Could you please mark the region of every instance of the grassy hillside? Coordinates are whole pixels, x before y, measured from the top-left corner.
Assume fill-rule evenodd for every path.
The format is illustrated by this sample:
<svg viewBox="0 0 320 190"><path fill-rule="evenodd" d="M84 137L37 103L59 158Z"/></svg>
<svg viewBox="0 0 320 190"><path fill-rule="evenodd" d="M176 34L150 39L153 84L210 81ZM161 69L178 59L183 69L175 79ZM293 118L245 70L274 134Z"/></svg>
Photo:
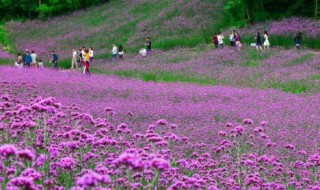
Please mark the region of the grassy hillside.
<svg viewBox="0 0 320 190"><path fill-rule="evenodd" d="M69 50L74 47L77 48L83 46L93 46L96 50L97 57L105 57L106 53L110 52L111 43L123 44L127 51L136 52L143 43L146 37L150 36L155 48L164 49L170 49L177 46L186 47L192 47L210 40L219 14L221 1L213 0L190 0L186 1L182 0L147 0L118 1L114 0L109 3L88 10L75 12L71 15L67 15L44 21L35 20L22 23L18 22L11 22L6 25L7 30L11 32L15 44L18 50L22 51L27 48L36 50L42 57L46 57L51 49L58 50L61 59L69 58Z"/></svg>

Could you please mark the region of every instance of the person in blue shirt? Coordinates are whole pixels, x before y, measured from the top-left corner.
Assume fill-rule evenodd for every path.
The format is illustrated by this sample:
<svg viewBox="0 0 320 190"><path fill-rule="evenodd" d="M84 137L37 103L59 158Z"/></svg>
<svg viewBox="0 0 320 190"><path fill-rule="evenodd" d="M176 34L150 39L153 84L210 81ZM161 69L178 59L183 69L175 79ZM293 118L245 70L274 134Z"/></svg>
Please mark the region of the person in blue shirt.
<svg viewBox="0 0 320 190"><path fill-rule="evenodd" d="M52 57L50 61L52 63L53 63L54 66L53 67L54 69L58 69L58 58L57 53L56 55L54 51L51 51Z"/></svg>
<svg viewBox="0 0 320 190"><path fill-rule="evenodd" d="M23 58L24 66L26 66L30 67L31 65L32 59L30 54L28 50L27 51L26 49L25 54Z"/></svg>

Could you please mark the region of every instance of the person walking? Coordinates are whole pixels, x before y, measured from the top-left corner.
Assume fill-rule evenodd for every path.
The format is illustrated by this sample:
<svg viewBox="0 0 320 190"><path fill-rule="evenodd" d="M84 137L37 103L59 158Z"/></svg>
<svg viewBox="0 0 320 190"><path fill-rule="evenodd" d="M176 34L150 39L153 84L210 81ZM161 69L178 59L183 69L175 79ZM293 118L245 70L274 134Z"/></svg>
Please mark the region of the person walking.
<svg viewBox="0 0 320 190"><path fill-rule="evenodd" d="M89 62L90 60L90 65L94 64L93 63L94 54L93 47L92 47L90 48L89 49L89 60L90 58Z"/></svg>
<svg viewBox="0 0 320 190"><path fill-rule="evenodd" d="M235 42L238 49L239 51L242 46L241 41L241 40L240 36L238 32L235 32Z"/></svg>
<svg viewBox="0 0 320 190"><path fill-rule="evenodd" d="M82 66L82 51L80 47L77 52L77 56L78 68L81 68Z"/></svg>
<svg viewBox="0 0 320 190"><path fill-rule="evenodd" d="M232 34L229 35L230 45L231 47L235 47L235 30L233 30Z"/></svg>
<svg viewBox="0 0 320 190"><path fill-rule="evenodd" d="M223 49L224 45L223 38L224 40L224 35L221 33L219 33L218 37L217 35L218 40L219 48Z"/></svg>
<svg viewBox="0 0 320 190"><path fill-rule="evenodd" d="M148 38L147 36L146 40L147 52L147 54L151 53L152 49L152 43L149 36Z"/></svg>
<svg viewBox="0 0 320 190"><path fill-rule="evenodd" d="M270 44L269 40L269 36L267 32L268 31L264 31L264 45L263 43L264 49L268 49L269 51Z"/></svg>
<svg viewBox="0 0 320 190"><path fill-rule="evenodd" d="M31 65L32 59L28 49L27 48L25 54L23 58L24 60L23 59L24 63L24 66L30 67Z"/></svg>
<svg viewBox="0 0 320 190"><path fill-rule="evenodd" d="M52 50L51 53L52 57L50 61L50 63L53 63L53 67L54 69L58 69L58 56L55 52L55 51Z"/></svg>
<svg viewBox="0 0 320 190"><path fill-rule="evenodd" d="M112 47L113 47L111 53L112 51L113 56L112 57L112 61L115 62L117 58L117 54L118 52L117 47L113 42Z"/></svg>
<svg viewBox="0 0 320 190"><path fill-rule="evenodd" d="M218 48L218 35L219 34L215 33L214 32L213 41L215 48Z"/></svg>
<svg viewBox="0 0 320 190"><path fill-rule="evenodd" d="M76 50L74 49L72 49L72 64L71 69L75 69L73 68L78 69L78 62L77 58L78 60L78 55Z"/></svg>
<svg viewBox="0 0 320 190"><path fill-rule="evenodd" d="M84 64L85 62L84 74L88 74L91 75L90 70L90 55L89 50L85 50L85 60Z"/></svg>
<svg viewBox="0 0 320 190"><path fill-rule="evenodd" d="M33 49L32 52L30 56L31 56L31 66L32 68L36 68L37 60L37 55Z"/></svg>
<svg viewBox="0 0 320 190"><path fill-rule="evenodd" d="M123 61L124 59L124 55L123 46L121 45L119 45L119 50L118 55L119 53L119 59Z"/></svg>
<svg viewBox="0 0 320 190"><path fill-rule="evenodd" d="M296 47L297 50L300 50L301 49L302 37L302 33L300 32L295 36L294 40Z"/></svg>
<svg viewBox="0 0 320 190"><path fill-rule="evenodd" d="M21 68L23 67L23 58L19 52L17 55L17 60L15 64L16 67Z"/></svg>
<svg viewBox="0 0 320 190"><path fill-rule="evenodd" d="M262 50L262 44L260 32L257 32L256 41L256 49L258 50Z"/></svg>

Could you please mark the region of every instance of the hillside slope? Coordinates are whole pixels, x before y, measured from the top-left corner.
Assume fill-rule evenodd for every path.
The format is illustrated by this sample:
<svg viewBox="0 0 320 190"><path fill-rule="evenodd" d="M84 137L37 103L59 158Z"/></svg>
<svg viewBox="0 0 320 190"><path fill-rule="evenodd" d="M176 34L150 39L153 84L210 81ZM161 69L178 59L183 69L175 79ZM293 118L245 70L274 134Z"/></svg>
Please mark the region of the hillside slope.
<svg viewBox="0 0 320 190"><path fill-rule="evenodd" d="M110 50L111 43L123 44L127 51L138 51L139 46L143 44L145 37L150 36L154 44L154 48L169 49L178 46L191 47L209 40L212 33L219 14L219 8L222 1L210 0L203 1L197 0L147 0L114 1L114 0L101 6L81 11L75 12L72 14L54 18L43 22L38 20L21 23L19 22L11 22L7 23L6 28L12 34L13 40L19 52L27 48L32 49L39 53L41 57L46 57L51 49L55 49L60 54L60 58L64 59L69 58L69 50L73 48L93 46L98 57L105 57Z"/></svg>

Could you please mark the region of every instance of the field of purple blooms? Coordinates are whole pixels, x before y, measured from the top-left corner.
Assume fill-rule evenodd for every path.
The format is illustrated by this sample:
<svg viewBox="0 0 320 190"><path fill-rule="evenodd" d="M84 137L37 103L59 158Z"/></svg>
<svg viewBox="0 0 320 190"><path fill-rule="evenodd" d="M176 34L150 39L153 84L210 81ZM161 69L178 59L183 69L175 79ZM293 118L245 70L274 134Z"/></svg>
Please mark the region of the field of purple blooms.
<svg viewBox="0 0 320 190"><path fill-rule="evenodd" d="M320 123L320 94L300 96L271 89L261 90L249 88L240 88L221 86L199 86L194 84L145 82L140 80L126 79L103 75L85 76L75 71L57 71L46 69L18 69L10 67L0 67L1 78L0 99L0 131L1 135L0 158L0 182L3 189L117 189L248 189L252 190L263 189L305 189L316 190L320 189L320 157L319 153L320 135L319 131Z"/></svg>
<svg viewBox="0 0 320 190"><path fill-rule="evenodd" d="M277 48L270 51L260 51L247 47L238 52L232 48L228 48L213 50L211 46L198 46L193 49L177 49L169 51L155 51L152 55L147 57L135 56L127 56L126 60L115 63L111 63L101 59L95 61L93 71L99 73L111 74L129 78L140 78L147 81L182 82L188 82L202 84L215 84L238 87L269 88L281 89L284 91L298 94L303 93L314 93L320 91L319 80L319 60L320 53L308 50L300 53L293 49L289 50Z"/></svg>
<svg viewBox="0 0 320 190"><path fill-rule="evenodd" d="M152 0L148 1L140 0L133 0L129 1L111 1L104 5L87 10L74 12L73 14L53 18L46 21L41 21L37 20L24 22L10 22L6 23L6 30L11 34L13 42L17 48L17 50L22 52L26 49L35 50L43 60L47 60L53 48L60 56L61 60L69 58L72 48L79 48L83 46L96 48L95 55L105 58L108 53L110 54L112 43L123 44L126 50L137 52L144 43L147 36L150 36L155 48L167 49L169 44L170 47L179 46L193 46L211 39L214 23L214 19L219 12L219 6L215 3L208 1L191 0L187 2L172 0L166 1Z"/></svg>

